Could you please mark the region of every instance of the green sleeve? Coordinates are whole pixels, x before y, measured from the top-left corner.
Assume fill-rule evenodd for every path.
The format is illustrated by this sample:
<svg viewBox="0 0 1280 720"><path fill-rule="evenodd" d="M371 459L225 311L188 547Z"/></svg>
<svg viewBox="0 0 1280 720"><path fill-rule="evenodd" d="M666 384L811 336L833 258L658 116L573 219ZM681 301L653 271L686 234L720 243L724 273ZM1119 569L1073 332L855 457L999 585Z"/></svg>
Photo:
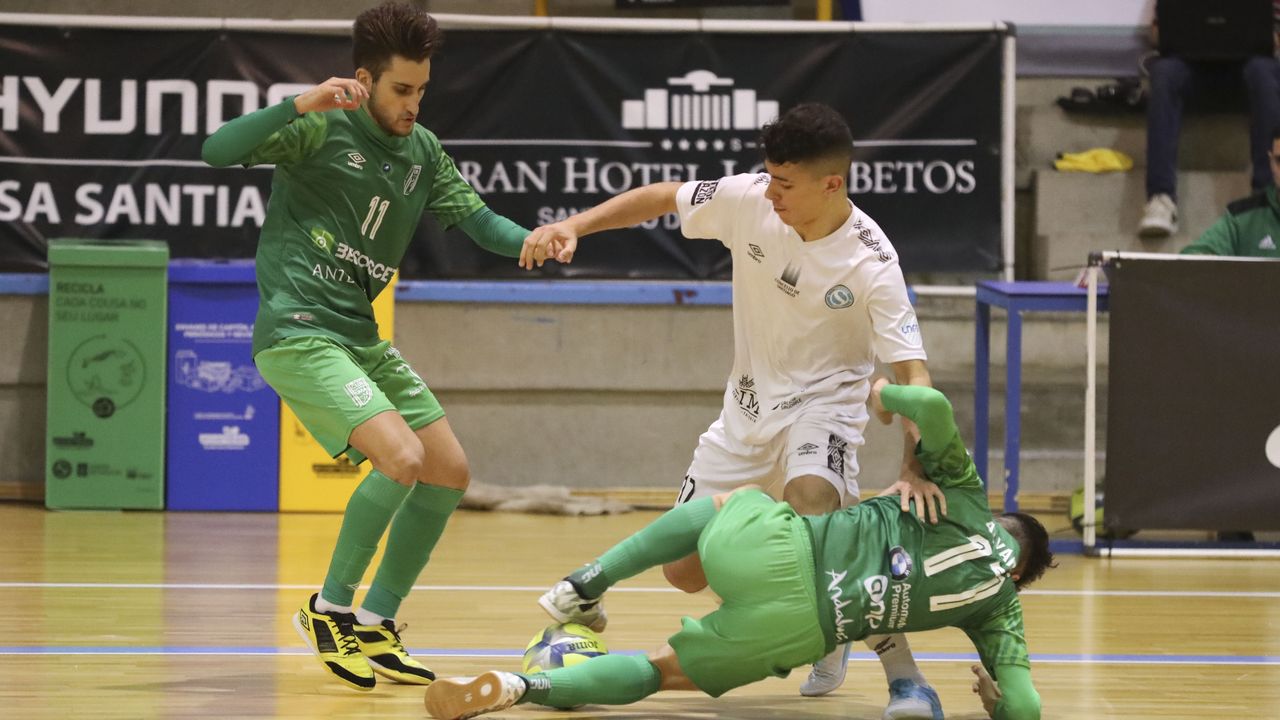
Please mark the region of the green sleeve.
<svg viewBox="0 0 1280 720"><path fill-rule="evenodd" d="M910 419L919 427L921 439L915 454L924 467L927 478L943 488L982 489L983 484L956 428L952 407L945 395L933 388L913 385L887 385L882 390L881 399L886 409Z"/></svg>
<svg viewBox="0 0 1280 720"><path fill-rule="evenodd" d="M994 677L1002 695L996 705L993 717L997 720L1038 720L1041 716L1041 699L1032 682L1029 668L1013 665L1001 665L996 667Z"/></svg>
<svg viewBox="0 0 1280 720"><path fill-rule="evenodd" d="M323 140L326 123L322 113L309 113L299 117L291 97L282 102L232 120L206 139L201 151L205 162L215 167L225 167L237 164L247 165L296 162L304 157Z"/></svg>
<svg viewBox="0 0 1280 720"><path fill-rule="evenodd" d="M1229 213L1224 215L1204 232L1196 241L1181 250L1181 254L1229 256L1237 255L1236 244L1238 233L1233 217Z"/></svg>
<svg viewBox="0 0 1280 720"><path fill-rule="evenodd" d="M485 205L458 223L458 227L462 230L479 246L493 253L508 257L519 257L525 237L529 235L530 231L503 216L494 213Z"/></svg>
<svg viewBox="0 0 1280 720"><path fill-rule="evenodd" d="M434 169L434 180L426 208L446 230L457 225L484 206L483 202L475 191L460 174L451 157L446 154L433 134L429 134L428 138L436 155L436 165Z"/></svg>
<svg viewBox="0 0 1280 720"><path fill-rule="evenodd" d="M962 628L977 650L982 664L995 680L1002 694L994 715L997 720L1021 720L1040 717L1040 699L1031 682L1029 656L1024 631L1023 613L1020 602L1015 592L1006 587L1009 597L976 627Z"/></svg>

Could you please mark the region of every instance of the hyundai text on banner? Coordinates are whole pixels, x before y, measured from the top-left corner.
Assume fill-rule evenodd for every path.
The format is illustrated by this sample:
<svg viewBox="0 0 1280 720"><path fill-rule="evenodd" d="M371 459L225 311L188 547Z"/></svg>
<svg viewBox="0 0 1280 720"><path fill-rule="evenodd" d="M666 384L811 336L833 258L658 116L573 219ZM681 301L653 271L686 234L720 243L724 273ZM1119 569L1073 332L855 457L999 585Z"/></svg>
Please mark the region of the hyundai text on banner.
<svg viewBox="0 0 1280 720"><path fill-rule="evenodd" d="M762 171L758 128L801 101L824 101L841 110L855 131L855 159L847 181L854 200L886 229L909 271L990 271L1001 266L1001 34L997 32L600 32L557 30L452 30L435 60L421 118L441 139L460 169L495 211L529 227L554 222L639 185ZM74 29L0 25L6 58L0 78L0 240L9 269L44 267L46 239L63 233L108 238L142 234L167 240L177 257L246 257L252 255L269 196L270 170L216 170L199 162L200 143L229 119L278 101L332 75L351 76L348 36L295 33ZM674 215L644 227L616 232L584 242L572 266L544 266L543 274L577 277L727 278L729 255L717 242L683 240ZM405 277L515 277L524 271L427 222L400 269Z"/></svg>
<svg viewBox="0 0 1280 720"><path fill-rule="evenodd" d="M1110 528L1139 529L1280 530L1280 383L1276 379L1280 348L1276 311L1280 306L1280 261L1144 260L1126 258L1115 262L1110 273L1110 377L1108 387L1105 523Z"/></svg>

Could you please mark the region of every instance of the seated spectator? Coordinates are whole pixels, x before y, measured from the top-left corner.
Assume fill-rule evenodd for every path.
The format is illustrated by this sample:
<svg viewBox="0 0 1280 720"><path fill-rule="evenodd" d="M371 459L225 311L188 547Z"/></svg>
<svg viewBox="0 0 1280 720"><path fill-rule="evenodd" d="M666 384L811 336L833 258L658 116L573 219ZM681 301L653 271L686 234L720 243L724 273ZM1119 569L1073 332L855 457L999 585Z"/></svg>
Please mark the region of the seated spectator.
<svg viewBox="0 0 1280 720"><path fill-rule="evenodd" d="M1180 252L1187 254L1280 258L1276 245L1280 240L1280 201L1277 197L1276 185L1272 184L1248 197L1227 204L1227 211L1194 242ZM1270 149L1267 153L1270 169L1270 175L1275 183L1280 183L1280 127L1272 133Z"/></svg>
<svg viewBox="0 0 1280 720"><path fill-rule="evenodd" d="M1237 62L1213 62L1192 60L1172 54L1162 54L1149 62L1150 86L1148 107L1146 192L1148 198L1138 232L1140 237L1149 239L1164 238L1178 231L1178 215L1176 202L1177 149L1184 106L1189 99L1218 99L1222 89L1236 90L1243 81L1248 99L1250 112L1250 152L1252 163L1251 183L1254 190L1261 190L1273 181L1268 159L1270 132L1280 124L1280 63L1274 55L1242 58ZM1158 28L1153 15L1152 42L1159 48ZM1273 19L1280 19L1280 0L1274 0Z"/></svg>

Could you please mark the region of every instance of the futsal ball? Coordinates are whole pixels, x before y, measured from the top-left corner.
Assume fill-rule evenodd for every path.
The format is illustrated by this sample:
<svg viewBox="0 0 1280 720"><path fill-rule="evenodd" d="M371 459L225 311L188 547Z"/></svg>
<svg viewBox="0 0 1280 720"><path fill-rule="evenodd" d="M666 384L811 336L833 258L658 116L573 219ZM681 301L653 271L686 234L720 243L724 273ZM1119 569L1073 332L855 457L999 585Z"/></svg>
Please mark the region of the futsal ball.
<svg viewBox="0 0 1280 720"><path fill-rule="evenodd" d="M1121 539L1126 539L1134 535L1137 531L1131 530L1122 530L1116 531L1106 528L1104 524L1103 492L1100 487L1095 494L1094 520L1097 537L1104 540ZM1085 514L1084 487L1080 487L1072 495L1070 504L1069 515L1072 526L1077 533L1083 533L1083 523Z"/></svg>
<svg viewBox="0 0 1280 720"><path fill-rule="evenodd" d="M536 673L563 667L571 667L592 658L606 654L607 649L602 639L590 629L582 625L574 623L550 625L537 633L528 644L523 656L522 669L524 673Z"/></svg>

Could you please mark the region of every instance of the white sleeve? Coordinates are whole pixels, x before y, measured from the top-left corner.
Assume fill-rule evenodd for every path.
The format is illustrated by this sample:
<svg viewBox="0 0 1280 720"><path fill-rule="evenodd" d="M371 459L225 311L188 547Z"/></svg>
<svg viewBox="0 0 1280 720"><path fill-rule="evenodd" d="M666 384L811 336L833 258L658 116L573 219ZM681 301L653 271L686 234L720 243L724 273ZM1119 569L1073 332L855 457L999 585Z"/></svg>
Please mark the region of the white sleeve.
<svg viewBox="0 0 1280 720"><path fill-rule="evenodd" d="M726 245L730 244L731 229L738 218L739 207L747 193L763 176L756 174L741 174L708 181L693 181L685 183L678 189L676 197L682 232L687 239L718 239Z"/></svg>
<svg viewBox="0 0 1280 720"><path fill-rule="evenodd" d="M897 261L885 262L876 261L871 282L871 292L866 305L873 331L873 347L880 362L891 363L914 359L927 360L917 316L909 301L904 278Z"/></svg>

